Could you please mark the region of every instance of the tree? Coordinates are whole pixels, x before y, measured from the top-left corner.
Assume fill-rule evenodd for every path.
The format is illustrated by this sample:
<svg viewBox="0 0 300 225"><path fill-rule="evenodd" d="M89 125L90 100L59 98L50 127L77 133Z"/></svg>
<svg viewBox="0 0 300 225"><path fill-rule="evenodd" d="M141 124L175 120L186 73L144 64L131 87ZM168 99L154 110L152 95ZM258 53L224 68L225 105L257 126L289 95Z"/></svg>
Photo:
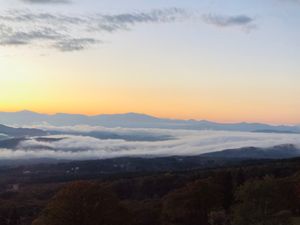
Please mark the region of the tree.
<svg viewBox="0 0 300 225"><path fill-rule="evenodd" d="M212 225L227 225L229 221L229 219L225 211L223 210L219 210L221 211L214 211L210 213L209 218L209 224Z"/></svg>
<svg viewBox="0 0 300 225"><path fill-rule="evenodd" d="M237 187L244 184L246 179L245 178L244 170L240 168L237 173L236 176L235 180L235 184Z"/></svg>
<svg viewBox="0 0 300 225"><path fill-rule="evenodd" d="M152 199L146 199L148 200L139 201L133 200L129 201L125 201L122 203L128 210L132 216L132 221L131 225L160 225L161 223L160 219L161 215L161 202L160 200Z"/></svg>
<svg viewBox="0 0 300 225"><path fill-rule="evenodd" d="M32 224L37 225L112 225L129 224L129 217L127 211L120 205L117 197L109 190L96 184L89 182L77 182L68 186L59 192L51 201L40 217Z"/></svg>
<svg viewBox="0 0 300 225"><path fill-rule="evenodd" d="M163 206L162 214L163 224L168 225L181 225L185 224L192 225L209 225L209 216L210 212L216 209L219 209L222 203L222 197L220 192L218 186L210 181L198 181L191 184L184 188L179 189L167 195L164 201Z"/></svg>
<svg viewBox="0 0 300 225"><path fill-rule="evenodd" d="M18 213L16 208L13 208L11 212L11 214L9 218L8 225L19 225L21 224L20 217Z"/></svg>
<svg viewBox="0 0 300 225"><path fill-rule="evenodd" d="M289 225L289 213L287 213L289 203L288 202L287 193L282 192L279 181L271 177L266 177L261 180L255 180L249 181L242 185L237 192L236 197L238 204L233 207L233 219L232 224L235 225Z"/></svg>
<svg viewBox="0 0 300 225"><path fill-rule="evenodd" d="M223 197L222 202L222 207L228 212L233 202L234 198L233 181L233 176L232 178L231 172L225 171L217 174L215 178L215 182L218 184Z"/></svg>

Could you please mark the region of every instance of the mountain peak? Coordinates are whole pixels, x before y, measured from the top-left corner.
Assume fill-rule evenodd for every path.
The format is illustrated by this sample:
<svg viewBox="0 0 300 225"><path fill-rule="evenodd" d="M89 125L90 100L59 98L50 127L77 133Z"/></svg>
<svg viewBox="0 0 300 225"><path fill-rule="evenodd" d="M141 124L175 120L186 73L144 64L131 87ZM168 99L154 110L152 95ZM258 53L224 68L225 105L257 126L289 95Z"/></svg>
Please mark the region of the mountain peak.
<svg viewBox="0 0 300 225"><path fill-rule="evenodd" d="M58 126L87 125L95 126L114 127L139 128L152 128L175 129L202 130L218 130L239 131L262 132L271 133L269 132L277 133L281 132L288 133L300 133L300 127L294 126L276 126L259 123L249 123L245 122L239 123L220 123L204 120L185 120L175 119L159 118L149 115L141 113L129 112L121 114L103 114L91 116L79 114L68 114L64 113L50 114L42 114L26 110L12 113L0 113L0 123L8 125L18 125L22 126L26 125L47 124Z"/></svg>
<svg viewBox="0 0 300 225"><path fill-rule="evenodd" d="M141 113L127 112L129 113L125 113L121 115L128 116L137 117L152 118L156 118L156 117L149 115Z"/></svg>
<svg viewBox="0 0 300 225"><path fill-rule="evenodd" d="M105 117L118 118L122 118L127 119L125 118L132 119L159 119L150 115L140 113L128 112L128 113L112 114L101 114L96 116L101 117Z"/></svg>
<svg viewBox="0 0 300 225"><path fill-rule="evenodd" d="M18 111L15 113L20 114L38 114L38 113L28 110L20 110L22 111Z"/></svg>

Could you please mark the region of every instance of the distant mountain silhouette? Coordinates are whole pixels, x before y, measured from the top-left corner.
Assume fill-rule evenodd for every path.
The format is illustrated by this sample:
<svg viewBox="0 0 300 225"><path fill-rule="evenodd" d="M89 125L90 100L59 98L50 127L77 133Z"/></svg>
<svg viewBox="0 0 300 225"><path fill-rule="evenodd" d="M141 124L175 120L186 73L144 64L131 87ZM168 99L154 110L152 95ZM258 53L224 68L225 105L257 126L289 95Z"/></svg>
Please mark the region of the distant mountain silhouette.
<svg viewBox="0 0 300 225"><path fill-rule="evenodd" d="M95 173L99 174L99 170L103 173L126 172L135 172L148 171L152 172L157 171L169 171L173 170L178 171L182 170L206 168L211 168L227 166L242 165L239 163L247 164L251 164L255 162L270 162L260 160L288 159L297 157L299 162L300 150L292 145L280 145L269 148L262 148L248 147L237 149L233 149L193 156L172 156L150 157L123 157L107 159L87 160L79 160L79 161L55 159L51 158L32 158L8 160L0 159L0 166L7 165L11 166L28 165L47 163L50 165L43 165L42 168L46 169L48 176L51 169L55 168L56 173L59 166L63 174L71 168L79 167L81 172L91 174ZM15 148L19 141L16 139L9 142L0 143L0 148L6 144L5 146ZM41 170L40 164L37 170Z"/></svg>
<svg viewBox="0 0 300 225"><path fill-rule="evenodd" d="M45 136L39 137L41 136L38 136L34 137L13 137L2 140L0 140L0 148L15 150L20 146L18 145L22 143L21 142L29 140L34 140L40 142L46 142L50 143L59 141L65 139L63 138L53 138ZM46 149L50 150L54 150L54 149L48 146L42 145L33 145L35 146L25 147L24 146L21 148L25 149L34 150Z"/></svg>
<svg viewBox="0 0 300 225"><path fill-rule="evenodd" d="M21 128L16 128L10 127L3 125L0 124L0 133L12 137L23 137L36 136L40 136L47 135L47 132L44 131L39 129Z"/></svg>
<svg viewBox="0 0 300 225"><path fill-rule="evenodd" d="M11 139L4 140L0 140L0 150L1 148L8 149L16 149L17 147L21 142L26 140L26 138L9 138Z"/></svg>
<svg viewBox="0 0 300 225"><path fill-rule="evenodd" d="M274 126L266 124L256 123L219 123L203 120L187 120L165 119L153 117L148 115L135 113L117 114L110 114L112 115L105 114L93 116L89 116L77 114L66 114L60 113L52 115L36 113L29 111L22 111L18 112L0 112L0 124L24 126L24 125L47 124L57 126L89 125L94 126L114 127L137 128L154 128L177 129L202 130L216 130L239 131L261 132L292 133L300 133L300 126Z"/></svg>
<svg viewBox="0 0 300 225"><path fill-rule="evenodd" d="M280 145L268 148L247 147L238 149L233 149L225 150L218 152L213 152L200 155L204 157L219 158L228 158L249 159L278 159L289 158L300 157L300 149L295 146L290 144L285 144L287 145Z"/></svg>

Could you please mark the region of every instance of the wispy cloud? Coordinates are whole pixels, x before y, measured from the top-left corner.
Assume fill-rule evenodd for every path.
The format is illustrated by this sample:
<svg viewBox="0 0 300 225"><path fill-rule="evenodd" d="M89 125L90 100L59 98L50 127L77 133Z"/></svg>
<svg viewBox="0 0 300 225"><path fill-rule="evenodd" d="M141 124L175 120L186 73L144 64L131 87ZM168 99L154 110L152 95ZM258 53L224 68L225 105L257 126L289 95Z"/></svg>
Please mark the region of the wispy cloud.
<svg viewBox="0 0 300 225"><path fill-rule="evenodd" d="M122 14L114 15L100 15L97 19L97 28L100 30L108 31L110 32L120 30L124 30L128 29L132 26L139 23L165 23L177 21L181 19L185 19L190 16L185 10L177 8L169 8L171 9L159 10L154 10L148 13L140 12Z"/></svg>
<svg viewBox="0 0 300 225"><path fill-rule="evenodd" d="M178 22L183 21L195 16L195 14L180 8L169 8L165 9L159 9L147 11L137 11L128 13L112 14L106 14L66 15L58 13L40 12L33 12L29 10L17 10L0 13L0 46L18 46L23 45L40 46L44 48L55 49L65 52L70 51L79 51L104 42L104 34L111 34L120 31L129 31L139 24L157 24ZM231 16L205 15L202 18L205 23L220 27L225 27L236 26L248 30L253 29L255 26L253 18L246 15ZM34 3L39 0L26 0ZM55 2L57 1L48 1L44 0L39 2Z"/></svg>
<svg viewBox="0 0 300 225"><path fill-rule="evenodd" d="M37 4L62 4L69 3L72 1L68 0L20 0L26 3Z"/></svg>
<svg viewBox="0 0 300 225"><path fill-rule="evenodd" d="M63 36L62 35L54 30L48 27L41 27L37 29L31 30L14 30L11 28L4 25L0 26L0 33L1 37L0 42L1 45L24 45L29 44L35 41L42 40L55 40L59 39Z"/></svg>
<svg viewBox="0 0 300 225"><path fill-rule="evenodd" d="M139 24L158 23L169 23L182 20L187 18L188 14L185 10L176 8L170 8L168 9L163 9L153 10L146 12L136 12L121 14L106 14L80 15L68 16L60 14L50 13L36 13L29 11L12 11L0 14L0 45L4 46L11 45L36 45L40 44L49 48L54 48L63 51L75 51L82 50L92 45L102 43L102 33L110 33L122 30L125 31L131 30L135 26Z"/></svg>
<svg viewBox="0 0 300 225"><path fill-rule="evenodd" d="M246 15L227 16L221 15L215 15L209 14L203 16L203 20L208 24L210 24L219 27L240 27L247 30L253 29L257 26L254 23L254 18L251 17Z"/></svg>
<svg viewBox="0 0 300 225"><path fill-rule="evenodd" d="M102 42L98 40L91 38L66 38L66 39L55 42L53 46L54 47L59 50L63 52L76 51L82 50L91 45L96 44Z"/></svg>
<svg viewBox="0 0 300 225"><path fill-rule="evenodd" d="M278 2L287 3L300 3L300 0L277 0Z"/></svg>

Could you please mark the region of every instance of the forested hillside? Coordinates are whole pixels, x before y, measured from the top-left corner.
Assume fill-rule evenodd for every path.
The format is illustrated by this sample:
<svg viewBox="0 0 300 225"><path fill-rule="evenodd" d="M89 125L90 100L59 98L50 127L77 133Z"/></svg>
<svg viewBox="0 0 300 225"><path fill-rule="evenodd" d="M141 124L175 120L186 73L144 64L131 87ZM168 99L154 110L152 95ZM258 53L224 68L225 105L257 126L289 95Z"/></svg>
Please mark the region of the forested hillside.
<svg viewBox="0 0 300 225"><path fill-rule="evenodd" d="M75 177L70 181L40 181L19 183L1 190L0 199L0 224L7 225L74 225L128 224L133 225L249 225L261 224L280 225L297 224L300 211L300 159L257 162L246 166L242 164L223 168L157 172L112 174L101 178L89 178L79 181Z"/></svg>

